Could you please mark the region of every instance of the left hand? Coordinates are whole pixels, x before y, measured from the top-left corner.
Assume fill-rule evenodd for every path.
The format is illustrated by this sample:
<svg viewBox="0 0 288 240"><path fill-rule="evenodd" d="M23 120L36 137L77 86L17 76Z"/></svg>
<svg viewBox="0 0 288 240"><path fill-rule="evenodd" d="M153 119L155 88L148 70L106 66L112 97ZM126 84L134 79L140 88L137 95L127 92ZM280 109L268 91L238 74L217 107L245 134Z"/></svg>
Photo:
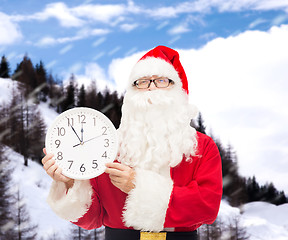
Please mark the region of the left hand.
<svg viewBox="0 0 288 240"><path fill-rule="evenodd" d="M120 189L122 191L128 194L135 186L133 182L134 182L135 176L135 171L130 167L120 163L112 162L114 163L107 163L105 173L109 174L109 176L113 185Z"/></svg>

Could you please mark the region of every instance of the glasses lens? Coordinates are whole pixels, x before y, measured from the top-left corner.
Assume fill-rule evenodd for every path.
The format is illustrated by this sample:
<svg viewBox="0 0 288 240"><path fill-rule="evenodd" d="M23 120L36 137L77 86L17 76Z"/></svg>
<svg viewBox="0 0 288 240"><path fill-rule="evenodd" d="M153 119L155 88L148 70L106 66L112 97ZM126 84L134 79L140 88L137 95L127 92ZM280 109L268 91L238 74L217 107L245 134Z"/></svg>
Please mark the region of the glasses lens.
<svg viewBox="0 0 288 240"><path fill-rule="evenodd" d="M140 79L136 81L136 86L139 88L148 88L150 81L151 80L142 79Z"/></svg>
<svg viewBox="0 0 288 240"><path fill-rule="evenodd" d="M167 78L157 78L159 79L155 79L154 81L157 87L159 88L163 88L168 87L169 83L169 79Z"/></svg>

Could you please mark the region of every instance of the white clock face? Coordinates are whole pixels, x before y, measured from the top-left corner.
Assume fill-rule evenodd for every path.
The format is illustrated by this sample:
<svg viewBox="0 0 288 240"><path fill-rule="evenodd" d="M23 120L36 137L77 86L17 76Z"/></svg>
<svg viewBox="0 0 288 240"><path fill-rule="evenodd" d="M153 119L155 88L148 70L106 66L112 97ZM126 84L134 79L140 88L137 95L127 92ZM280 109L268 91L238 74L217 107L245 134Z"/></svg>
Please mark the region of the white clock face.
<svg viewBox="0 0 288 240"><path fill-rule="evenodd" d="M98 111L90 108L77 107L66 111L60 114L49 128L46 135L45 143L47 153L53 153L57 164L62 168L62 174L73 179L90 179L98 176L104 172L105 168L105 163L114 161L117 155L118 145L117 131L112 123L105 115Z"/></svg>

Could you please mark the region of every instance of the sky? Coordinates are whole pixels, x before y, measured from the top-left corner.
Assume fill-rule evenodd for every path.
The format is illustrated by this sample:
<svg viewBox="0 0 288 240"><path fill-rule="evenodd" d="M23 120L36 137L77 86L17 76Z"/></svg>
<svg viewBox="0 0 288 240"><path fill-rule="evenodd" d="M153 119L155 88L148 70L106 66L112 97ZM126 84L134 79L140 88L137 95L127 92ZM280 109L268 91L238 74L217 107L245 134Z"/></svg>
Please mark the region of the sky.
<svg viewBox="0 0 288 240"><path fill-rule="evenodd" d="M66 81L73 72L80 84L84 83L88 85L92 80L96 80L99 88L109 87L120 92L124 92L130 71L138 59L150 49L158 45L165 45L178 51L188 78L190 94L189 99L191 103L196 105L204 118L208 133L222 140L225 145L231 144L237 155L240 173L245 176L255 176L260 183L272 182L280 189L288 192L287 170L288 166L288 111L287 107L288 97L288 68L288 0L242 0L148 1L122 1L118 0L80 1L38 1L0 0L0 56L5 55L8 59L12 72L26 53L35 65L41 60L48 71L61 80Z"/></svg>

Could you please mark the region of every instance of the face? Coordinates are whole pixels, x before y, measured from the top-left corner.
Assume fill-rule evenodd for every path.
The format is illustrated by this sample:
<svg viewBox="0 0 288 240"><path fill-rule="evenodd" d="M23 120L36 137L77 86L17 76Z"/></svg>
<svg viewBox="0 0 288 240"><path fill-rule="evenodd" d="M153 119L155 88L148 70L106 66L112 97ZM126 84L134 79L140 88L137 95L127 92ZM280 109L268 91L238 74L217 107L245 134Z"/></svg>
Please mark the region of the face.
<svg viewBox="0 0 288 240"><path fill-rule="evenodd" d="M143 88L145 89L138 88L135 86L133 87L139 90L140 91L147 91L158 90L158 89L162 90L166 90L172 87L174 85L171 83L167 86L169 87L161 88L157 88L154 82L151 82L150 86L148 87L150 88ZM147 80L152 80L157 79L162 77L164 76L153 75L151 76L145 76L140 79Z"/></svg>

